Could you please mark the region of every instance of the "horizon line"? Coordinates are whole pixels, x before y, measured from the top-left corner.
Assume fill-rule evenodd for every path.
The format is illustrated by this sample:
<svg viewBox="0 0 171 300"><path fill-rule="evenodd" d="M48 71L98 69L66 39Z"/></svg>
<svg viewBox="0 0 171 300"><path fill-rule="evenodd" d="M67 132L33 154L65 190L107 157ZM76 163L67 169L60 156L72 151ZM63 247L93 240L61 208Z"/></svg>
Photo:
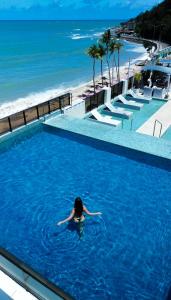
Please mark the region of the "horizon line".
<svg viewBox="0 0 171 300"><path fill-rule="evenodd" d="M119 21L126 20L128 19L0 19L0 21Z"/></svg>

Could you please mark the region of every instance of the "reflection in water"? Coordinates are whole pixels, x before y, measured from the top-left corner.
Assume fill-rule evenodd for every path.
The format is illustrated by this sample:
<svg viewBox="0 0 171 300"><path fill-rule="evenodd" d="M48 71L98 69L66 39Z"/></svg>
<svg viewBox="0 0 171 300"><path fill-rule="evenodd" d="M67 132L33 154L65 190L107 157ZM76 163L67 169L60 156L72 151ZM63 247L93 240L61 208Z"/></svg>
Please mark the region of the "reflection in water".
<svg viewBox="0 0 171 300"><path fill-rule="evenodd" d="M76 231L80 239L82 238L84 231L84 222L79 222L77 223L73 221L70 221L68 224L67 229L71 231Z"/></svg>

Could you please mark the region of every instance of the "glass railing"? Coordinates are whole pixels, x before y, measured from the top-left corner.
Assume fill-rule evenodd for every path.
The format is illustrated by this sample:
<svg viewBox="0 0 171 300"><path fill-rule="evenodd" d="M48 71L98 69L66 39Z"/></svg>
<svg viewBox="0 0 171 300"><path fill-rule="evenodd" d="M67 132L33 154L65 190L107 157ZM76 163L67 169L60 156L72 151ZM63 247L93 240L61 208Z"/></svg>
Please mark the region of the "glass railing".
<svg viewBox="0 0 171 300"><path fill-rule="evenodd" d="M122 94L123 86L123 81L121 81L116 84L111 86L111 97L112 99L120 94Z"/></svg>
<svg viewBox="0 0 171 300"><path fill-rule="evenodd" d="M40 104L27 109L11 115L7 117L0 119L0 135L10 132L17 128L27 124L40 118L57 110L59 110L67 106L72 104L72 94L70 93L66 93L68 94L63 95L42 103Z"/></svg>
<svg viewBox="0 0 171 300"><path fill-rule="evenodd" d="M61 289L46 279L44 278L38 273L24 263L4 249L0 247L0 270L7 274L7 275L15 281L20 285L26 290L36 297L37 299L42 300L75 300L71 296L66 293Z"/></svg>
<svg viewBox="0 0 171 300"><path fill-rule="evenodd" d="M104 97L105 91L103 90L100 91L92 95L87 96L85 99L85 111L88 112L92 110L92 109L101 105L104 104Z"/></svg>

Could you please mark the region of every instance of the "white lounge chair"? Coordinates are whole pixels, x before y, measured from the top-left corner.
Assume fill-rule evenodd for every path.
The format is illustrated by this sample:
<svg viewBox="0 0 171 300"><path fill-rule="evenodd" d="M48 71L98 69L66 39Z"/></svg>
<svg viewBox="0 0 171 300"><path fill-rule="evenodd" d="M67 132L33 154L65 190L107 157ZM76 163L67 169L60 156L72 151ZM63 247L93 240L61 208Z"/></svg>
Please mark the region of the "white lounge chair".
<svg viewBox="0 0 171 300"><path fill-rule="evenodd" d="M164 99L166 95L166 90L162 88L154 87L153 90L153 98L162 99Z"/></svg>
<svg viewBox="0 0 171 300"><path fill-rule="evenodd" d="M146 86L143 88L143 95L145 99L151 99L152 97L153 88Z"/></svg>
<svg viewBox="0 0 171 300"><path fill-rule="evenodd" d="M106 102L105 105L110 111L111 112L115 114L117 117L117 115L128 119L128 117L129 119L131 115L132 117L133 112L128 111L123 108L118 107L114 107L110 102Z"/></svg>
<svg viewBox="0 0 171 300"><path fill-rule="evenodd" d="M131 99L129 96L129 95L132 96L133 100L134 100L140 103L150 103L148 102L152 101L152 96L151 98L147 97L149 98L145 98L144 95L138 94L137 94L131 89L127 91L127 94L129 98L127 99Z"/></svg>
<svg viewBox="0 0 171 300"><path fill-rule="evenodd" d="M96 120L101 122L104 123L112 125L116 127L117 126L121 124L121 121L112 119L112 117L108 116L103 116L96 110L98 109L93 109L91 112L93 116L94 116Z"/></svg>
<svg viewBox="0 0 171 300"><path fill-rule="evenodd" d="M125 99L122 95L118 95L114 100L115 100L115 105L119 106L120 107L124 107L133 109L138 110L140 110L143 106L145 104L139 103L138 103L134 100L129 100Z"/></svg>
<svg viewBox="0 0 171 300"><path fill-rule="evenodd" d="M128 94L135 98L138 97L138 98L142 98L142 95L139 94L134 92L132 89L130 89L127 91L127 95Z"/></svg>

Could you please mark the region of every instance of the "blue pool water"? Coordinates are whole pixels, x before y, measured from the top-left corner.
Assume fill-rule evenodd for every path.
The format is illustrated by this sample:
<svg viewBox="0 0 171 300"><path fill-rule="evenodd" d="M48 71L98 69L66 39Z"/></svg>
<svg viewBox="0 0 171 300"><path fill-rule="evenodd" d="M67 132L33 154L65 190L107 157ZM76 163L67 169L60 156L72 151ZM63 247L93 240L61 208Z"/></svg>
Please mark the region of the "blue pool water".
<svg viewBox="0 0 171 300"><path fill-rule="evenodd" d="M169 140L171 140L171 125L163 135L162 138Z"/></svg>
<svg viewBox="0 0 171 300"><path fill-rule="evenodd" d="M171 275L171 203L171 174L170 170L162 169L137 161L142 158L137 156L132 160L124 156L117 155L113 152L98 149L95 142L82 144L79 140L66 138L65 134L58 135L51 132L41 131L1 151L0 160L1 217L0 222L0 245L10 251L29 265L72 295L78 300L99 299L107 300L120 299L160 300L166 297L169 287ZM76 228L72 225L64 224L59 227L55 226L56 222L66 217L72 208L74 199L78 195L82 197L86 206L92 211L103 211L102 217L86 217L83 237L80 241Z"/></svg>

